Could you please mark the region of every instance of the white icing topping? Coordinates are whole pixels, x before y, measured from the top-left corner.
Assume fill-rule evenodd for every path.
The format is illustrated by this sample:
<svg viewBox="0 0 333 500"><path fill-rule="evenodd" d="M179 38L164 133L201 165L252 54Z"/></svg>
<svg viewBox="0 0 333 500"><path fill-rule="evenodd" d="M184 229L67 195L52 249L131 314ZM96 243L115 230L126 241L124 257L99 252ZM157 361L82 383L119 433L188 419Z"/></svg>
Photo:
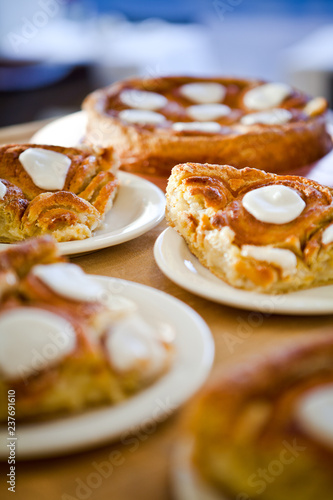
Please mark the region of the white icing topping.
<svg viewBox="0 0 333 500"><path fill-rule="evenodd" d="M292 91L291 87L284 83L268 83L256 87L251 89L245 93L243 100L244 104L248 109L261 110L271 108L280 105L284 100Z"/></svg>
<svg viewBox="0 0 333 500"><path fill-rule="evenodd" d="M322 243L325 245L327 245L333 242L333 224L332 224L326 228L323 232L322 237Z"/></svg>
<svg viewBox="0 0 333 500"><path fill-rule="evenodd" d="M5 313L0 316L0 370L5 378L12 379L23 378L35 374L49 366L53 366L59 362L75 348L76 342L76 337L75 332L70 323L63 318L53 313L41 309L33 308L19 308Z"/></svg>
<svg viewBox="0 0 333 500"><path fill-rule="evenodd" d="M245 209L258 220L266 223L281 224L287 223L297 218L302 212L306 205L304 201L296 191L284 185L272 185L250 190L243 198L242 203Z"/></svg>
<svg viewBox="0 0 333 500"><path fill-rule="evenodd" d="M153 111L134 109L124 110L119 112L119 118L129 123L140 124L160 124L166 120L165 116L159 113Z"/></svg>
<svg viewBox="0 0 333 500"><path fill-rule="evenodd" d="M221 125L216 122L211 122L207 121L209 122L177 122L173 123L172 128L176 131L195 131L207 133L216 133L220 131L221 129Z"/></svg>
<svg viewBox="0 0 333 500"><path fill-rule="evenodd" d="M68 263L54 263L56 264L44 265L38 265L33 268L31 272L37 277L46 285L56 293L61 296L76 301L101 301L104 296L104 288L96 282L88 275L86 275L80 267L76 265Z"/></svg>
<svg viewBox="0 0 333 500"><path fill-rule="evenodd" d="M297 406L296 413L297 418L304 431L314 438L319 440L325 445L333 446L333 385L328 385L313 389L304 395Z"/></svg>
<svg viewBox="0 0 333 500"><path fill-rule="evenodd" d="M188 116L194 120L201 121L206 121L215 120L227 115L230 114L231 110L229 107L223 104L219 104L215 103L216 104L201 104L189 106L186 110Z"/></svg>
<svg viewBox="0 0 333 500"><path fill-rule="evenodd" d="M121 373L139 369L143 376L151 377L162 370L167 358L167 352L160 339L152 327L136 314L130 317L118 322L108 331L106 339L106 347L109 359L114 369Z"/></svg>
<svg viewBox="0 0 333 500"><path fill-rule="evenodd" d="M226 93L226 88L222 85L218 83L211 82L202 82L200 83L190 83L183 85L180 89L180 93L185 97L191 101L200 104L204 104L217 103L221 102L224 98Z"/></svg>
<svg viewBox="0 0 333 500"><path fill-rule="evenodd" d="M5 185L0 181L0 200L3 200L5 195L6 195L7 189Z"/></svg>
<svg viewBox="0 0 333 500"><path fill-rule="evenodd" d="M294 272L296 268L297 264L297 259L295 255L292 251L285 249L276 248L268 246L243 245L241 249L241 255L244 257L249 257L259 261L263 261L275 265L279 267L284 271L283 275L288 275Z"/></svg>
<svg viewBox="0 0 333 500"><path fill-rule="evenodd" d="M140 109L145 110L149 110L153 111L162 108L167 104L168 100L163 95L153 92L144 91L135 89L128 89L123 91L120 95L120 100L126 105L132 108Z"/></svg>
<svg viewBox="0 0 333 500"><path fill-rule="evenodd" d="M280 108L276 108L268 111L259 112L255 113L251 113L243 116L240 121L243 125L264 124L273 125L277 125L286 123L291 120L292 114L288 110Z"/></svg>
<svg viewBox="0 0 333 500"><path fill-rule="evenodd" d="M59 190L63 189L71 162L70 158L63 154L49 150L40 148L29 148L20 154L19 159L25 170L30 176L37 187L47 190Z"/></svg>

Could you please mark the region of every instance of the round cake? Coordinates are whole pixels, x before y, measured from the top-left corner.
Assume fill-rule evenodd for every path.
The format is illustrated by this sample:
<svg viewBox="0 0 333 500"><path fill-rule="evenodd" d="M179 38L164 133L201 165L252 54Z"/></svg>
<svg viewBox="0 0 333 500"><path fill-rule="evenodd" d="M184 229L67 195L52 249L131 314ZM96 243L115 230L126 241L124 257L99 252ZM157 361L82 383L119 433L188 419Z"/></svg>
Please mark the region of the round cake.
<svg viewBox="0 0 333 500"><path fill-rule="evenodd" d="M88 95L83 104L83 109L88 113L88 122L85 139L88 143L104 147L114 147L120 158L123 169L149 175L169 175L171 168L178 163L191 162L229 164L238 168L249 166L273 172L285 171L310 164L327 154L332 148L332 140L326 129L326 119L327 101L322 97L313 98L283 83L268 83L260 80L225 78L161 77L152 79L139 78L122 81Z"/></svg>

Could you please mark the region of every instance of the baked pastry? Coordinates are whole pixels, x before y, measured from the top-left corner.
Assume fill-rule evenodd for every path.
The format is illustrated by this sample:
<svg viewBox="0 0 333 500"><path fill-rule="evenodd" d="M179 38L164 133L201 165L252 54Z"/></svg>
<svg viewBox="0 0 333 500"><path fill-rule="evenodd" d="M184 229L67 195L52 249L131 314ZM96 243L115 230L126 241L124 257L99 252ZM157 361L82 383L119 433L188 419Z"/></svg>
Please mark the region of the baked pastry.
<svg viewBox="0 0 333 500"><path fill-rule="evenodd" d="M333 282L333 190L303 177L277 175L250 168L240 170L227 166L188 163L174 167L168 182L166 219L183 237L192 253L217 276L232 286L267 293L283 293Z"/></svg>
<svg viewBox="0 0 333 500"><path fill-rule="evenodd" d="M169 368L173 357L173 329L164 324L152 324L144 319L133 301L110 292L107 286L86 275L80 268L60 257L54 240L48 236L18 244L0 253L0 420L7 420L7 404L8 390L15 390L17 418L24 419L80 410L94 405L111 404L119 402L153 382Z"/></svg>
<svg viewBox="0 0 333 500"><path fill-rule="evenodd" d="M190 463L200 484L216 494L208 498L220 498L224 500L281 500L289 497L295 500L331 500L333 484L333 339L331 334L307 340L299 339L264 356L258 356L216 377L189 410L186 426L191 444Z"/></svg>
<svg viewBox="0 0 333 500"><path fill-rule="evenodd" d="M64 241L88 238L102 222L105 215L112 205L119 183L115 175L116 164L112 151L86 147L79 149L29 144L7 145L0 147L0 242L9 243L44 234L51 234L59 241Z"/></svg>
<svg viewBox="0 0 333 500"><path fill-rule="evenodd" d="M139 78L122 81L88 95L83 104L83 109L87 112L88 122L85 141L90 144L106 147L114 147L120 157L122 168L144 174L169 175L171 168L178 163L189 162L230 164L238 168L249 166L273 172L285 171L310 164L323 156L332 149L332 140L326 131L325 118L327 103L324 98L312 98L286 84L278 83L269 83L259 80L228 78L161 77L151 79Z"/></svg>

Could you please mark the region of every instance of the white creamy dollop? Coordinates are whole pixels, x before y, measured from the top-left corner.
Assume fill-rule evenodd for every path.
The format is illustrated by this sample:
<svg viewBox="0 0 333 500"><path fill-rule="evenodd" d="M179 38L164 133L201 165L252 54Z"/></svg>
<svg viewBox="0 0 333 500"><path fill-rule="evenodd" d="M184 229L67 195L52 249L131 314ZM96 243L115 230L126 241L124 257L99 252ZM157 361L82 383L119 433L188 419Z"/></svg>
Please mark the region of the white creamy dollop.
<svg viewBox="0 0 333 500"><path fill-rule="evenodd" d="M71 159L67 156L63 154L49 150L40 148L29 148L20 154L19 160L26 171L32 179L35 185L41 189L50 190L60 190L64 188L65 183L68 171L71 164Z"/></svg>
<svg viewBox="0 0 333 500"><path fill-rule="evenodd" d="M104 288L83 271L79 266L69 263L54 263L56 264L42 265L36 265L31 271L33 275L37 277L46 285L57 294L68 299L76 301L85 301L89 302L94 301L100 302L103 298L104 294Z"/></svg>
<svg viewBox="0 0 333 500"><path fill-rule="evenodd" d="M254 217L258 220L266 223L281 224L287 223L297 218L305 208L306 204L299 194L295 190L283 185L271 185L251 190L243 196L242 203L245 209Z"/></svg>
<svg viewBox="0 0 333 500"><path fill-rule="evenodd" d="M215 120L228 115L231 111L230 107L223 104L213 103L215 104L201 104L189 106L186 110L187 115L194 120L201 121L208 121Z"/></svg>
<svg viewBox="0 0 333 500"><path fill-rule="evenodd" d="M240 121L243 125L263 124L272 125L279 125L284 124L290 121L293 115L287 110L282 108L276 108L271 110L248 114L243 116Z"/></svg>
<svg viewBox="0 0 333 500"><path fill-rule="evenodd" d="M3 200L6 194L7 190L6 186L0 181L0 200Z"/></svg>
<svg viewBox="0 0 333 500"><path fill-rule="evenodd" d="M135 89L127 89L122 91L120 95L120 99L122 103L132 108L140 109L145 110L150 110L152 111L163 108L168 102L167 98L160 94L153 92L146 91Z"/></svg>
<svg viewBox="0 0 333 500"><path fill-rule="evenodd" d="M109 310L112 314L112 318L116 320L125 317L134 313L138 308L137 304L131 300L125 297L108 292L110 291L105 290L103 294L102 302Z"/></svg>
<svg viewBox="0 0 333 500"><path fill-rule="evenodd" d="M262 110L274 107L279 105L283 102L285 98L291 94L292 88L288 85L284 83L268 83L253 88L246 92L243 99L244 105L249 109Z"/></svg>
<svg viewBox="0 0 333 500"><path fill-rule="evenodd" d="M317 439L326 445L333 447L333 386L332 384L320 387L311 390L302 397L299 402L296 409L296 417L303 430L315 439Z"/></svg>
<svg viewBox="0 0 333 500"><path fill-rule="evenodd" d="M62 317L48 311L36 308L22 308L0 314L0 371L6 379L12 379L25 378L58 363L75 349L76 342L76 334L71 324Z"/></svg>
<svg viewBox="0 0 333 500"><path fill-rule="evenodd" d="M325 245L327 245L333 242L333 224L332 224L326 228L323 232L322 237L322 243Z"/></svg>
<svg viewBox="0 0 333 500"><path fill-rule="evenodd" d="M144 377L148 377L153 376L163 370L167 357L167 352L160 339L153 327L136 314L115 323L108 332L105 343L109 360L114 369L122 374L134 370L139 370Z"/></svg>
<svg viewBox="0 0 333 500"><path fill-rule="evenodd" d="M188 99L193 102L200 104L204 104L217 103L221 102L224 98L226 93L226 88L222 85L218 83L210 82L202 82L198 83L189 83L184 85L180 87L180 92L182 96Z"/></svg>
<svg viewBox="0 0 333 500"><path fill-rule="evenodd" d="M219 123L215 122L211 122L207 121L209 122L177 122L173 123L172 128L176 131L182 132L183 131L194 131L206 133L217 133L221 130L221 126Z"/></svg>
<svg viewBox="0 0 333 500"><path fill-rule="evenodd" d="M247 258L249 257L259 261L263 261L281 268L283 271L283 275L287 275L291 274L296 270L297 264L297 260L296 256L292 251L285 249L276 248L268 246L243 245L241 248L241 255Z"/></svg>
<svg viewBox="0 0 333 500"><path fill-rule="evenodd" d="M139 124L158 124L162 123L166 120L165 116L159 113L153 111L136 109L130 109L124 110L119 112L119 118L126 122L130 123Z"/></svg>

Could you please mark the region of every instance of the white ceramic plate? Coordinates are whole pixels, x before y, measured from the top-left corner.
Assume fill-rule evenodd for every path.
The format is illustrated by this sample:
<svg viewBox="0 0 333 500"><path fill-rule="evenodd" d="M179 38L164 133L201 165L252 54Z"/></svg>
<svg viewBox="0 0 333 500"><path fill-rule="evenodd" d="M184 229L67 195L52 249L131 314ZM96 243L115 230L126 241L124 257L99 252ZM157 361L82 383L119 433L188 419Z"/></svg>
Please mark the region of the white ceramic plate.
<svg viewBox="0 0 333 500"><path fill-rule="evenodd" d="M209 329L200 316L189 307L177 299L155 289L135 283L117 279L96 276L96 279L113 292L127 297L137 303L140 313L149 324L155 325L159 322L165 322L171 325L176 331L175 347L176 351L175 359L170 371L148 388L118 405L92 410L76 415L36 424L16 423L17 448L17 457L24 459L61 455L105 444L109 441L119 439L126 445L125 439L136 430L151 432L152 428L165 419L178 407L183 403L202 385L209 373L214 358L214 343ZM8 458L7 437L7 429L3 426L0 431L0 458L4 459Z"/></svg>
<svg viewBox="0 0 333 500"><path fill-rule="evenodd" d="M182 237L173 228L168 228L156 240L154 251L155 259L162 272L178 285L202 297L224 304L239 308L250 310L256 310L270 314L283 314L320 315L333 313L333 285L318 287L286 294L276 295L263 294L239 289L229 286L200 264L196 257L191 253Z"/></svg>
<svg viewBox="0 0 333 500"><path fill-rule="evenodd" d="M31 143L49 145L58 145L64 147L74 147L79 145L85 133L87 119L85 111L80 111L55 120L45 126L35 133L30 141Z"/></svg>
<svg viewBox="0 0 333 500"><path fill-rule="evenodd" d="M113 246L138 237L157 225L164 218L165 204L165 197L162 191L152 183L134 175L123 172L119 172L119 177L121 184L113 206L106 216L103 226L99 229L95 231L92 237L82 240L59 243L59 249L63 255L75 255ZM8 247L8 244L0 244L0 250Z"/></svg>

